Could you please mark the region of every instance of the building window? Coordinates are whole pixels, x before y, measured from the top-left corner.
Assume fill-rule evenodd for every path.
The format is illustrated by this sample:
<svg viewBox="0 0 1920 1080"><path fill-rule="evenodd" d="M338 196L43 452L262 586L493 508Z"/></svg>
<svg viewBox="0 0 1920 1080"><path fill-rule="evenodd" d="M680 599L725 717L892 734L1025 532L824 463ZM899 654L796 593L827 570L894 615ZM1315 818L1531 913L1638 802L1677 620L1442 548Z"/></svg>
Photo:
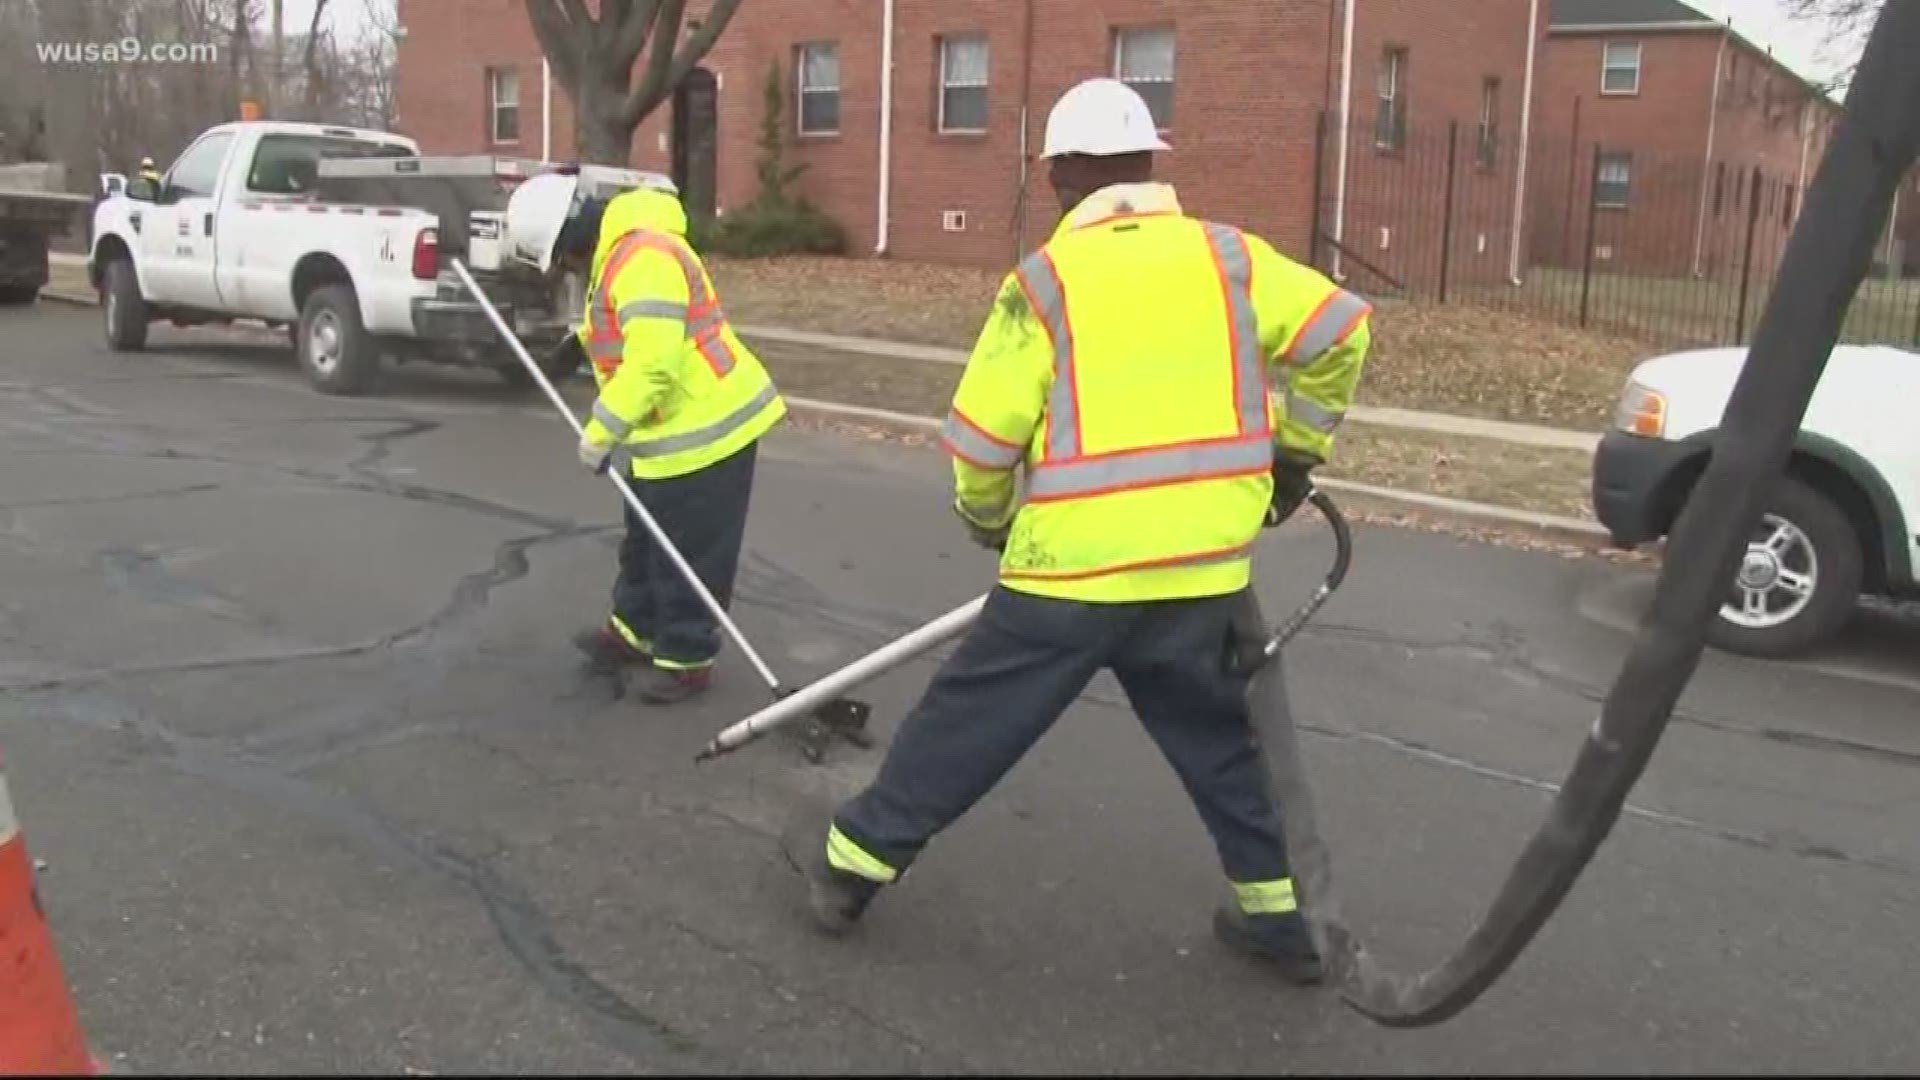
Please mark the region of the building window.
<svg viewBox="0 0 1920 1080"><path fill-rule="evenodd" d="M1175 83L1175 34L1171 27L1121 29L1115 36L1114 77L1130 86L1146 100L1158 129L1167 130L1172 127Z"/></svg>
<svg viewBox="0 0 1920 1080"><path fill-rule="evenodd" d="M939 42L940 84L937 125L941 132L985 132L988 119L989 49L985 35L971 34L942 37Z"/></svg>
<svg viewBox="0 0 1920 1080"><path fill-rule="evenodd" d="M1406 77L1409 51L1404 47L1392 46L1383 51L1377 81L1377 107L1375 129L1375 144L1378 149L1392 151L1400 150L1405 142L1407 125Z"/></svg>
<svg viewBox="0 0 1920 1080"><path fill-rule="evenodd" d="M1628 204L1631 181L1631 154L1627 152L1602 153L1599 159L1594 188L1595 205L1601 208L1624 209Z"/></svg>
<svg viewBox="0 0 1920 1080"><path fill-rule="evenodd" d="M520 113L518 72L510 68L488 68L487 75L489 106L489 137L493 143L514 143L519 141L519 119Z"/></svg>
<svg viewBox="0 0 1920 1080"><path fill-rule="evenodd" d="M798 129L801 135L821 135L838 133L840 125L840 64L837 43L808 43L798 47L797 73Z"/></svg>
<svg viewBox="0 0 1920 1080"><path fill-rule="evenodd" d="M1642 45L1637 42L1609 42L1604 45L1602 81L1601 90L1603 94L1633 95L1638 93L1639 86Z"/></svg>
<svg viewBox="0 0 1920 1080"><path fill-rule="evenodd" d="M1498 121L1500 80L1496 77L1486 77L1483 81L1481 97L1476 158L1479 165L1484 168L1491 168L1496 164L1498 153Z"/></svg>

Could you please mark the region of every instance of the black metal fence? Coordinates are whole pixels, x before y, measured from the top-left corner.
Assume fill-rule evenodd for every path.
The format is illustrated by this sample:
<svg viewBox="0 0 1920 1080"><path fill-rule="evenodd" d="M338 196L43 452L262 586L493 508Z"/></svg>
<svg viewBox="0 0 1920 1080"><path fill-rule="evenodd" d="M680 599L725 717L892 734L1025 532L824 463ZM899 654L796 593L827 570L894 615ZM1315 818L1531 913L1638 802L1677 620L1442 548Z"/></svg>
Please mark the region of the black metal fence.
<svg viewBox="0 0 1920 1080"><path fill-rule="evenodd" d="M1672 345L1745 344L1766 300L1804 191L1819 163L1816 147L1790 169L1657 154L1536 129L1524 158L1508 133L1459 122L1417 130L1358 121L1343 137L1337 116L1322 116L1318 129L1314 264L1368 294L1487 306L1537 315L1574 325L1627 332ZM1843 332L1846 341L1920 347L1920 190L1909 190L1912 207L1884 232L1875 271L1859 292Z"/></svg>

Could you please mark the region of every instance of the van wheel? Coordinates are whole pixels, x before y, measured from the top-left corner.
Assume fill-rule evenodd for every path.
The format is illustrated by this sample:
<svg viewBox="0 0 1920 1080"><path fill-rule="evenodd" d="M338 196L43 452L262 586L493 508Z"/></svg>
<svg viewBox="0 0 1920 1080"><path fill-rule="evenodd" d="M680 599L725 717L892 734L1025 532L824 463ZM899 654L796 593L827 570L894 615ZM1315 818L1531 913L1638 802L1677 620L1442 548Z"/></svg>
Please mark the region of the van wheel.
<svg viewBox="0 0 1920 1080"><path fill-rule="evenodd" d="M376 343L364 328L356 295L349 285L331 284L316 288L305 301L298 326L296 352L310 383L322 393L343 396L361 395L370 389L379 371L380 353Z"/></svg>
<svg viewBox="0 0 1920 1080"><path fill-rule="evenodd" d="M1860 537L1849 519L1831 500L1795 477L1786 477L1754 532L1731 585L1728 599L1709 629L1709 642L1729 652L1763 658L1780 658L1801 654L1827 640L1848 621L1860 596L1864 559Z"/></svg>
<svg viewBox="0 0 1920 1080"><path fill-rule="evenodd" d="M105 268L101 299L106 340L110 350L118 352L140 351L145 349L150 318L150 311L140 291L137 275L132 264L124 258L112 260Z"/></svg>

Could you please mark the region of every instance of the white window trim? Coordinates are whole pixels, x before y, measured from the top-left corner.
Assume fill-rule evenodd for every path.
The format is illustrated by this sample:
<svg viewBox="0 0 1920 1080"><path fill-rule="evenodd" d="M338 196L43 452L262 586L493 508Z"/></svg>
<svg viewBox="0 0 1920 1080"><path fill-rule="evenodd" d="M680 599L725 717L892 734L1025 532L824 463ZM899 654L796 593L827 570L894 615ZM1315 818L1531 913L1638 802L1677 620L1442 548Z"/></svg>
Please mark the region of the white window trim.
<svg viewBox="0 0 1920 1080"><path fill-rule="evenodd" d="M795 49L795 98L794 107L796 131L800 137L818 138L835 136L841 134L841 126L836 114L836 121L832 129L808 130L805 126L804 100L807 94L832 94L838 99L842 91L838 69L840 57L838 42L823 41L802 42ZM832 48L836 61L836 78L833 87L807 87L806 82L806 57L808 50Z"/></svg>
<svg viewBox="0 0 1920 1080"><path fill-rule="evenodd" d="M1170 25L1146 25L1116 28L1113 34L1112 78L1127 83L1148 83L1177 85L1178 67L1176 46L1174 74L1168 76L1142 77L1129 78L1124 74L1123 62L1127 38L1131 35L1165 34L1177 40L1175 28ZM1167 133L1172 129L1156 125L1158 133Z"/></svg>
<svg viewBox="0 0 1920 1080"><path fill-rule="evenodd" d="M939 59L939 74L937 116L937 131L943 134L983 134L988 130L985 117L979 127L953 127L948 124L946 115L947 91L954 89L973 89L990 90L991 56L989 38L987 34L979 32L971 32L941 36L938 43ZM948 70L951 45L956 42L977 42L988 49L988 63L989 75L978 82L959 83L950 81Z"/></svg>
<svg viewBox="0 0 1920 1080"><path fill-rule="evenodd" d="M1644 52L1643 43L1636 41L1602 41L1602 59L1600 81L1600 93L1604 96L1634 96L1639 93ZM1630 46L1633 50L1633 62L1631 68L1633 75L1633 86L1628 89L1609 89L1607 85L1608 72L1616 70L1628 70L1623 66L1609 66L1608 55L1613 46Z"/></svg>
<svg viewBox="0 0 1920 1080"><path fill-rule="evenodd" d="M1380 95L1377 78L1375 93L1377 110L1383 102L1388 106L1395 120L1398 141L1382 141L1379 137L1376 117L1375 150L1396 151L1404 149L1407 126L1407 120L1404 110L1405 68L1411 50L1403 45L1391 45L1383 48L1381 58L1384 64L1383 72L1390 75L1390 94Z"/></svg>
<svg viewBox="0 0 1920 1080"><path fill-rule="evenodd" d="M518 70L510 66L501 66L487 68L489 104L489 141L496 145L516 145L519 141L519 118L520 107ZM500 118L503 108L509 108L515 113L515 134L513 138L501 138ZM508 102L503 101L500 93L503 77L511 78L513 88L513 100Z"/></svg>

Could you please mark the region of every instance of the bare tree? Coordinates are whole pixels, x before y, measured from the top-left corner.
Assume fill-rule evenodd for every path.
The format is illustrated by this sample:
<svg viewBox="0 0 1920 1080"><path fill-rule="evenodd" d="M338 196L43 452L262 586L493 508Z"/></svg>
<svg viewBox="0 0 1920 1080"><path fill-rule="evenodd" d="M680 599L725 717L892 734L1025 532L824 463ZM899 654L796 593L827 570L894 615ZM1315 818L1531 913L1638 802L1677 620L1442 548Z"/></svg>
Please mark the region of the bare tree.
<svg viewBox="0 0 1920 1080"><path fill-rule="evenodd" d="M1822 48L1844 50L1845 62L1828 89L1842 89L1850 82L1866 37L1874 24L1884 0L1787 0L1789 15L1798 20L1822 24L1823 33Z"/></svg>
<svg viewBox="0 0 1920 1080"><path fill-rule="evenodd" d="M584 0L524 0L529 21L550 64L570 93L575 112L576 142L585 161L623 166L629 160L633 133L641 121L665 100L714 45L741 4L739 0L714 0L706 16L682 38L686 0L599 0L597 20ZM644 51L646 59L635 76Z"/></svg>
<svg viewBox="0 0 1920 1080"><path fill-rule="evenodd" d="M322 24L329 0L316 0L310 20L303 49L303 67L305 82L305 105L308 116L318 118L328 95L324 69L324 59L331 50L330 36L323 31Z"/></svg>

